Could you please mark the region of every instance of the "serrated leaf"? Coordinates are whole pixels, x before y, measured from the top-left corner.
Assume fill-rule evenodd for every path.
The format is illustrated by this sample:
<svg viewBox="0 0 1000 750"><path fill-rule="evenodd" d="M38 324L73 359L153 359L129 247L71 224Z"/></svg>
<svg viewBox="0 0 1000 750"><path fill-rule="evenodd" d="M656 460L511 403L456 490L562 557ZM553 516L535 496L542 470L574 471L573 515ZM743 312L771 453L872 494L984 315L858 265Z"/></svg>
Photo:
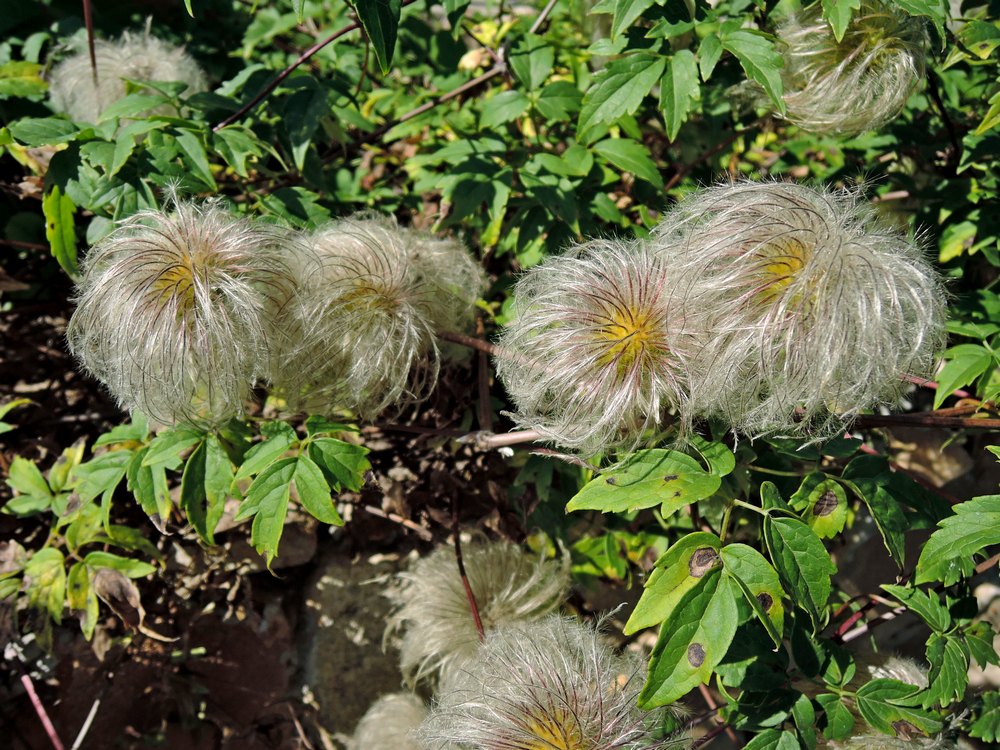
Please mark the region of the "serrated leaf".
<svg viewBox="0 0 1000 750"><path fill-rule="evenodd" d="M663 515L668 516L683 506L711 496L721 486L721 478L705 471L696 459L676 451L660 449L637 451L625 464L590 481L567 505L567 511L596 510L621 513L661 505Z"/></svg>
<svg viewBox="0 0 1000 750"><path fill-rule="evenodd" d="M127 486L151 521L161 533L166 533L166 520L170 517L172 508L163 463L152 467L143 465L143 461L149 451L147 447L134 453L126 469Z"/></svg>
<svg viewBox="0 0 1000 750"><path fill-rule="evenodd" d="M902 568L905 561L905 533L911 528L899 502L889 487L893 479L893 474L887 460L880 456L859 456L850 462L843 472L841 481L853 491L867 506L871 516L882 537L885 546L895 562Z"/></svg>
<svg viewBox="0 0 1000 750"><path fill-rule="evenodd" d="M840 42L851 20L854 11L860 8L861 0L822 0L823 14L832 27L836 41Z"/></svg>
<svg viewBox="0 0 1000 750"><path fill-rule="evenodd" d="M711 76L722 54L723 50L720 37L717 33L713 32L704 37L699 44L697 55L700 74L703 81L707 82Z"/></svg>
<svg viewBox="0 0 1000 750"><path fill-rule="evenodd" d="M592 146L593 151L601 156L613 165L646 181L658 188L664 187L662 177L647 148L642 144L632 140L623 138L615 138L601 141Z"/></svg>
<svg viewBox="0 0 1000 750"><path fill-rule="evenodd" d="M819 694L816 699L825 713L825 724L822 729L823 736L830 741L844 740L852 734L855 721L852 712L844 703L840 696L829 693Z"/></svg>
<svg viewBox="0 0 1000 750"><path fill-rule="evenodd" d="M785 595L777 572L767 561L761 553L746 544L727 544L721 551L725 575L732 577L777 648L781 646L784 626L784 607L782 600Z"/></svg>
<svg viewBox="0 0 1000 750"><path fill-rule="evenodd" d="M624 629L625 634L631 634L641 629L659 624L666 619L684 595L698 585L708 571L719 567L722 562L718 552L722 544L716 535L705 532L694 532L682 538L669 548L656 562L653 570L645 582L642 595Z"/></svg>
<svg viewBox="0 0 1000 750"><path fill-rule="evenodd" d="M542 37L534 34L526 34L511 50L509 57L510 68L514 75L524 86L526 90L531 91L538 89L543 85L550 74L554 65L555 53L552 45Z"/></svg>
<svg viewBox="0 0 1000 750"><path fill-rule="evenodd" d="M291 94L285 101L282 111L282 126L289 140L295 167L300 171L304 168L307 152L323 117L330 113L326 90L319 85L310 81L313 85L305 86Z"/></svg>
<svg viewBox="0 0 1000 750"><path fill-rule="evenodd" d="M307 455L303 454L298 457L293 479L298 499L302 506L312 515L323 523L342 526L343 522L334 504L330 489L320 468Z"/></svg>
<svg viewBox="0 0 1000 750"><path fill-rule="evenodd" d="M856 692L856 703L861 716L870 726L878 731L891 736L902 736L906 738L921 734L932 735L941 731L943 724L929 713L918 708L920 700L920 688L892 679L876 679L865 684Z"/></svg>
<svg viewBox="0 0 1000 750"><path fill-rule="evenodd" d="M790 499L790 503L801 515L809 526L823 539L831 538L842 532L848 517L848 507L847 496L840 484L821 472L813 472L806 476L799 488Z"/></svg>
<svg viewBox="0 0 1000 750"><path fill-rule="evenodd" d="M247 494L234 520L238 522L252 516L251 542L257 551L264 556L268 567L277 553L287 511L291 485L298 462L296 458L285 458L272 463L258 475L248 489Z"/></svg>
<svg viewBox="0 0 1000 750"><path fill-rule="evenodd" d="M975 721L970 725L968 731L971 736L991 743L997 742L1000 738L1000 691L990 691L982 695L982 706L979 710L979 714Z"/></svg>
<svg viewBox="0 0 1000 750"><path fill-rule="evenodd" d="M673 142L676 138L682 124L686 121L694 100L698 97L700 90L698 78L698 69L695 57L689 50L680 50L671 57L667 63L665 73L661 79L660 100L660 107L664 115L668 139Z"/></svg>
<svg viewBox="0 0 1000 750"><path fill-rule="evenodd" d="M944 633L952 627L952 618L947 608L941 603L938 595L932 591L923 591L919 589L896 585L884 584L880 587L897 599L906 607L920 616L932 630L938 633Z"/></svg>
<svg viewBox="0 0 1000 750"><path fill-rule="evenodd" d="M736 597L731 580L714 568L703 576L698 585L684 595L663 623L658 640L652 652L647 681L639 697L639 705L646 709L670 704L680 698L693 688L709 679L716 665L725 657L736 631L738 620Z"/></svg>
<svg viewBox="0 0 1000 750"><path fill-rule="evenodd" d="M895 0L895 4L912 16L921 16L929 18L935 26L938 36L942 41L946 38L945 34L944 25L947 19L947 12L941 0Z"/></svg>
<svg viewBox="0 0 1000 750"><path fill-rule="evenodd" d="M204 431L191 427L173 427L156 436L150 443L143 459L143 466L150 467L161 465L167 469L175 469L181 465L183 452L205 439Z"/></svg>
<svg viewBox="0 0 1000 750"><path fill-rule="evenodd" d="M611 27L611 37L616 38L657 1L658 0L616 0L613 15Z"/></svg>
<svg viewBox="0 0 1000 750"><path fill-rule="evenodd" d="M492 129L511 121L523 115L530 105L529 99L521 91L512 90L499 93L484 104L483 111L480 117L480 123L482 127Z"/></svg>
<svg viewBox="0 0 1000 750"><path fill-rule="evenodd" d="M114 119L139 117L158 107L168 104L170 101L166 96L142 93L134 93L125 96L113 102L101 112L98 118L98 123L104 122Z"/></svg>
<svg viewBox="0 0 1000 750"><path fill-rule="evenodd" d="M66 571L64 565L64 557L61 551L50 546L36 552L26 561L23 572L23 585L30 606L46 610L56 623L61 623L63 607L66 597Z"/></svg>
<svg viewBox="0 0 1000 750"><path fill-rule="evenodd" d="M140 578L155 573L156 567L143 561L125 557L102 551L94 551L87 554L84 558L84 563L93 568L108 568L118 571L129 578Z"/></svg>
<svg viewBox="0 0 1000 750"><path fill-rule="evenodd" d="M246 453L243 463L234 477L234 481L240 481L260 472L290 449L298 440L296 433L290 426L283 422L269 422L261 425L261 433L265 440L255 445Z"/></svg>
<svg viewBox="0 0 1000 750"><path fill-rule="evenodd" d="M578 127L581 140L590 141L601 127L612 124L624 115L634 113L652 87L660 78L666 66L666 58L646 51L632 54L610 63L594 77L592 84L584 97Z"/></svg>
<svg viewBox="0 0 1000 750"><path fill-rule="evenodd" d="M972 383L994 364L993 354L983 346L967 344L957 347L953 347L945 353L946 363L937 376L938 387L935 393L933 408L938 409L949 396L957 389L962 388Z"/></svg>
<svg viewBox="0 0 1000 750"><path fill-rule="evenodd" d="M10 134L18 141L26 146L35 147L45 145L56 145L72 140L81 130L71 121L59 118L23 118L12 123L8 127Z"/></svg>
<svg viewBox="0 0 1000 750"><path fill-rule="evenodd" d="M103 494L113 492L124 477L128 466L133 457L133 452L128 450L117 450L101 454L76 467L73 472L73 476L76 482L75 488L83 501L88 502Z"/></svg>
<svg viewBox="0 0 1000 750"><path fill-rule="evenodd" d="M368 449L363 447L332 438L323 438L312 441L309 447L309 455L320 468L333 488L339 490L359 491L364 483L364 473L372 467L367 458Z"/></svg>
<svg viewBox="0 0 1000 750"><path fill-rule="evenodd" d="M994 632L990 624L982 619L965 627L962 635L968 647L971 656L981 668L985 669L988 664L1000 665L1000 656L994 648Z"/></svg>
<svg viewBox="0 0 1000 750"><path fill-rule="evenodd" d="M819 537L804 522L791 518L776 518L769 515L764 520L764 532L767 548L784 588L790 595L796 605L802 607L808 614L816 631L825 623L825 608L831 592L830 578L837 570Z"/></svg>
<svg viewBox="0 0 1000 750"><path fill-rule="evenodd" d="M98 598L91 584L91 574L84 562L77 562L70 569L67 579L67 602L71 610L81 613L80 621L81 630L88 641L92 638L99 615L99 607Z"/></svg>
<svg viewBox="0 0 1000 750"><path fill-rule="evenodd" d="M539 94L535 105L541 115L551 120L564 120L569 118L571 114L580 111L583 95L575 85L566 81L556 81L545 86Z"/></svg>
<svg viewBox="0 0 1000 750"><path fill-rule="evenodd" d="M795 702L792 707L792 714L796 729L806 750L814 750L817 744L816 725L816 712L809 695L802 694Z"/></svg>
<svg viewBox="0 0 1000 750"><path fill-rule="evenodd" d="M389 72L395 48L402 4L401 0L349 0L367 37L371 44L383 76Z"/></svg>
<svg viewBox="0 0 1000 750"><path fill-rule="evenodd" d="M760 32L743 29L739 29L725 34L720 40L723 48L733 54L739 61L748 77L761 85L780 113L785 114L785 106L782 99L783 89L781 74L783 63L782 57L775 49L773 42Z"/></svg>
<svg viewBox="0 0 1000 750"><path fill-rule="evenodd" d="M58 185L54 185L42 201L43 213L45 217L45 231L52 255L67 274L74 278L79 275L74 219L75 206L72 200L61 192Z"/></svg>
<svg viewBox="0 0 1000 750"><path fill-rule="evenodd" d="M955 515L941 521L938 530L933 533L924 546L916 567L916 584L938 581L951 586L961 578L970 574L973 568L973 555L982 554L986 547L1000 543L1000 495L978 497L954 507Z"/></svg>
<svg viewBox="0 0 1000 750"><path fill-rule="evenodd" d="M194 529L206 543L214 544L214 531L224 512L225 502L233 480L233 469L229 457L216 436L212 434L207 436L186 461L181 484L181 505Z"/></svg>
<svg viewBox="0 0 1000 750"><path fill-rule="evenodd" d="M148 420L140 413L134 411L131 422L116 427L98 437L94 444L94 448L114 444L132 442L142 442L149 434Z"/></svg>
<svg viewBox="0 0 1000 750"><path fill-rule="evenodd" d="M218 189L212 173L204 145L199 137L190 131L180 130L175 136L178 145L186 157L185 161L191 168L191 173L212 190Z"/></svg>
<svg viewBox="0 0 1000 750"><path fill-rule="evenodd" d="M927 641L926 654L930 669L927 676L928 686L922 694L923 698L922 707L927 708L939 707L946 708L954 702L963 698L968 684L969 654L963 643L958 639L934 632Z"/></svg>
<svg viewBox="0 0 1000 750"><path fill-rule="evenodd" d="M1000 125L1000 90L991 96L989 100L990 107L980 123L976 128L975 135L982 135Z"/></svg>
<svg viewBox="0 0 1000 750"><path fill-rule="evenodd" d="M15 456L10 465L6 484L21 495L30 496L51 500L53 495L47 482L35 463L20 456Z"/></svg>

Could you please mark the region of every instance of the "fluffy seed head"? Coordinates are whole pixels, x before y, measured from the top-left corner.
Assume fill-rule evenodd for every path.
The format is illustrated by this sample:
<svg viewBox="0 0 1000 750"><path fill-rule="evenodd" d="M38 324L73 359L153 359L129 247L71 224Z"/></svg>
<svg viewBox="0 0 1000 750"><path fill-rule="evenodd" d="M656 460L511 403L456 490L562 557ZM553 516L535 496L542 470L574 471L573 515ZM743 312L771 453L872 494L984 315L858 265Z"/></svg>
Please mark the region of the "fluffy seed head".
<svg viewBox="0 0 1000 750"><path fill-rule="evenodd" d="M125 221L88 253L76 294L77 307L66 331L71 350L91 374L103 381L122 408L138 410L160 423L217 424L240 414L255 380L262 375L270 347L280 334L272 324L274 314L291 296L295 286L285 258L287 244L277 231L233 216L216 203L198 204L176 201L168 211L142 210Z"/></svg>
<svg viewBox="0 0 1000 750"><path fill-rule="evenodd" d="M566 618L552 616L536 622L506 625L489 634L474 659L467 663L460 675L439 693L438 701L418 734L427 749L437 749L453 744L472 750L606 750L680 747L686 744L686 738L661 731L670 710L643 711L637 704L647 668L635 654L616 655L592 628Z"/></svg>
<svg viewBox="0 0 1000 750"><path fill-rule="evenodd" d="M683 404L687 387L685 363L690 354L685 311L678 303L677 281L668 263L641 243L596 239L533 268L525 274L513 289L513 314L498 343L504 354L496 359L496 371L517 409L513 417L520 426L537 430L561 446L586 454L635 446L644 430L658 424L665 411Z"/></svg>
<svg viewBox="0 0 1000 750"><path fill-rule="evenodd" d="M52 106L56 111L66 113L75 121L96 122L101 112L111 104L126 94L125 79L164 82L182 82L187 84L186 95L207 90L206 75L182 47L177 47L146 33L125 32L118 40L95 40L95 54L98 80L95 86L89 53L85 45L55 66L50 75L50 91ZM168 108L153 113L170 113Z"/></svg>
<svg viewBox="0 0 1000 750"><path fill-rule="evenodd" d="M468 600L458 572L453 547L445 544L415 563L410 571L399 575L396 585L387 593L395 608L386 631L401 633L400 654L402 672L413 681L456 671L477 652L479 641ZM507 542L479 542L463 546L463 558L469 584L474 594L484 629L490 630L502 624L539 618L557 609L564 600L569 587L568 561L545 560Z"/></svg>
<svg viewBox="0 0 1000 750"><path fill-rule="evenodd" d="M784 59L783 80L788 119L805 130L816 133L848 136L879 128L897 116L924 76L925 60L925 38L921 21L911 17L891 3L880 0L863 0L840 42L836 41L831 26L822 17L821 3L817 3L789 17L777 30Z"/></svg>
<svg viewBox="0 0 1000 750"><path fill-rule="evenodd" d="M391 218L361 214L317 229L307 241L310 260L301 267L302 290L294 304L287 308L284 325L299 343L293 350L279 352L272 366L272 381L292 409L322 413L348 408L364 416L374 416L390 407L421 400L434 386L438 370L438 350L434 334L440 326L467 327L461 317L471 315L472 306L481 291L482 275L461 245L399 228Z"/></svg>
<svg viewBox="0 0 1000 750"><path fill-rule="evenodd" d="M942 736L926 737L919 737L902 736L893 737L881 734L867 734L854 736L846 740L838 742L831 742L829 746L835 750L951 750L957 747L956 743Z"/></svg>
<svg viewBox="0 0 1000 750"><path fill-rule="evenodd" d="M833 192L794 184L743 183L705 189L682 201L653 234L652 245L670 267L688 279L685 305L710 313L692 380L691 412L703 416L719 416L747 435L775 434L824 436L839 430L859 411L896 401L902 389L900 375L928 373L944 337L945 302L941 282L913 240L880 222L855 191Z"/></svg>
<svg viewBox="0 0 1000 750"><path fill-rule="evenodd" d="M375 702L358 723L351 745L351 750L419 750L419 745L411 735L422 723L428 712L424 702L412 693L396 693L382 696Z"/></svg>

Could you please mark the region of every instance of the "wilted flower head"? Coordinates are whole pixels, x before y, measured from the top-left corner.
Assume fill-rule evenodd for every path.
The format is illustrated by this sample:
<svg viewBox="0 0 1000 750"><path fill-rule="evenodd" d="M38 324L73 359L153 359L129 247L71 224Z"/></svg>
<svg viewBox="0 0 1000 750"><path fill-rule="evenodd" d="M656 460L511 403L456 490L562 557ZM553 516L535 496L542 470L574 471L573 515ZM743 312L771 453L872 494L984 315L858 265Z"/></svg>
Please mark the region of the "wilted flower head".
<svg viewBox="0 0 1000 750"><path fill-rule="evenodd" d="M453 744L472 750L632 750L684 746L686 737L662 731L671 709L640 710L637 701L645 679L646 665L634 654L616 655L593 628L556 615L536 622L506 625L489 634L477 654L440 694L418 736L429 750Z"/></svg>
<svg viewBox="0 0 1000 750"><path fill-rule="evenodd" d="M388 594L395 607L387 632L401 632L400 656L403 673L414 680L432 677L446 671L453 672L474 655L479 647L479 639L470 607L457 567L454 551L450 545L443 545L414 564L410 571L399 575L397 584ZM480 542L464 545L463 556L468 582L475 596L483 627L488 631L502 624L535 619L551 613L562 604L569 588L569 574L566 561L546 560L508 542Z"/></svg>
<svg viewBox="0 0 1000 750"><path fill-rule="evenodd" d="M665 411L683 404L687 387L686 361L691 353L686 309L678 305L677 280L668 262L641 243L616 240L594 240L530 269L513 289L513 314L498 343L503 352L496 362L497 373L516 406L515 421L523 427L534 429L560 445L586 454L635 446L644 430L658 424Z"/></svg>
<svg viewBox="0 0 1000 750"><path fill-rule="evenodd" d="M144 210L126 220L87 254L76 296L77 307L66 331L71 350L94 376L103 381L122 407L140 411L159 422L219 423L239 414L255 380L262 375L270 346L280 334L271 323L275 310L285 303L295 287L285 259L288 245L277 231L232 215L216 203L199 204L177 201L167 210Z"/></svg>
<svg viewBox="0 0 1000 750"><path fill-rule="evenodd" d="M144 33L125 32L118 40L95 40L97 80L95 84L89 53L85 45L55 66L50 75L50 92L53 109L66 113L76 121L96 122L101 112L111 104L126 94L125 79L164 82L182 82L187 84L186 95L207 90L206 76L198 65L183 49L150 35L148 30Z"/></svg>
<svg viewBox="0 0 1000 750"><path fill-rule="evenodd" d="M429 711L422 700L412 693L394 693L379 698L369 709L358 723L351 745L351 750L419 750L419 745L411 735L422 723Z"/></svg>
<svg viewBox="0 0 1000 750"><path fill-rule="evenodd" d="M943 343L945 307L942 284L913 240L880 222L855 191L834 192L792 184L745 183L713 187L696 193L681 202L655 231L652 242L669 267L689 278L685 304L710 313L692 383L691 411L702 416L720 416L745 434L830 435L861 410L894 401L902 391L901 375L929 373L936 349Z"/></svg>
<svg viewBox="0 0 1000 750"><path fill-rule="evenodd" d="M839 43L835 38L831 26L822 17L822 3L816 3L790 16L776 31L785 60L782 75L787 118L805 130L816 133L848 136L879 128L897 116L923 78L925 65L923 22L909 16L893 3L880 0L863 0Z"/></svg>
<svg viewBox="0 0 1000 750"><path fill-rule="evenodd" d="M435 385L438 369L438 350L434 333L444 321L457 326L463 312L471 314L472 305L481 290L482 276L475 272L475 264L461 246L398 228L393 219L372 215L360 215L319 228L307 241L311 260L301 268L302 289L295 303L286 311L286 325L297 332L298 347L289 352L279 352L272 368L272 381L293 409L327 413L340 407L353 410L364 416L373 416L391 406L420 399Z"/></svg>

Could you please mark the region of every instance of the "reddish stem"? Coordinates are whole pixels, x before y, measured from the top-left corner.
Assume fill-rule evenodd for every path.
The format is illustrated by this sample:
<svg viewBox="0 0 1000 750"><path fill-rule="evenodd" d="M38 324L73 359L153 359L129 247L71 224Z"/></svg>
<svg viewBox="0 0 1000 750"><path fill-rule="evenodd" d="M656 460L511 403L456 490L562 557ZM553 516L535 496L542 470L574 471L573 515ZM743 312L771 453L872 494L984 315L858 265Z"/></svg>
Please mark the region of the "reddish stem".
<svg viewBox="0 0 1000 750"><path fill-rule="evenodd" d="M34 709L39 718L52 745L55 750L66 750L35 689L32 680L19 659L15 659L21 672L21 681L30 699Z"/></svg>
<svg viewBox="0 0 1000 750"><path fill-rule="evenodd" d="M461 546L459 522L459 515L457 495L453 495L452 505L453 515L453 532L456 560L459 573L467 598L480 642L484 640L485 634L476 599L468 580L463 558Z"/></svg>

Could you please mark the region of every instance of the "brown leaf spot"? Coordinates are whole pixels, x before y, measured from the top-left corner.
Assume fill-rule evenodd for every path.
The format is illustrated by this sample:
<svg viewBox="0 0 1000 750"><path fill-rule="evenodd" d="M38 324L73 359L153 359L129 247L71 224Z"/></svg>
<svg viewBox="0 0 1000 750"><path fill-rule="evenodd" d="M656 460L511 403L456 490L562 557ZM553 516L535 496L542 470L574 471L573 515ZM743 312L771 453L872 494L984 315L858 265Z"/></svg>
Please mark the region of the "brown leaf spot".
<svg viewBox="0 0 1000 750"><path fill-rule="evenodd" d="M719 556L715 549L708 547L704 547L696 550L692 555L688 564L690 576L700 578L711 569L717 566L719 562Z"/></svg>
<svg viewBox="0 0 1000 750"><path fill-rule="evenodd" d="M706 654L703 644L698 643L691 643L687 650L687 659L693 667L699 667L704 663Z"/></svg>
<svg viewBox="0 0 1000 750"><path fill-rule="evenodd" d="M822 517L832 514L838 506L839 502L837 495L831 490L827 490L817 499L812 511L813 515Z"/></svg>
<svg viewBox="0 0 1000 750"><path fill-rule="evenodd" d="M892 727L897 737L906 741L910 741L919 737L924 737L927 735L913 724L904 720L900 720L892 723Z"/></svg>
<svg viewBox="0 0 1000 750"><path fill-rule="evenodd" d="M762 592L756 596L756 598L762 608L766 612L768 612L773 604L773 599L770 595L765 592Z"/></svg>
<svg viewBox="0 0 1000 750"><path fill-rule="evenodd" d="M670 482L678 479L680 475L674 474L668 474L663 477L663 481L666 482Z"/></svg>
<svg viewBox="0 0 1000 750"><path fill-rule="evenodd" d="M606 484L611 485L613 486L617 484L615 477L608 477L606 480Z"/></svg>

